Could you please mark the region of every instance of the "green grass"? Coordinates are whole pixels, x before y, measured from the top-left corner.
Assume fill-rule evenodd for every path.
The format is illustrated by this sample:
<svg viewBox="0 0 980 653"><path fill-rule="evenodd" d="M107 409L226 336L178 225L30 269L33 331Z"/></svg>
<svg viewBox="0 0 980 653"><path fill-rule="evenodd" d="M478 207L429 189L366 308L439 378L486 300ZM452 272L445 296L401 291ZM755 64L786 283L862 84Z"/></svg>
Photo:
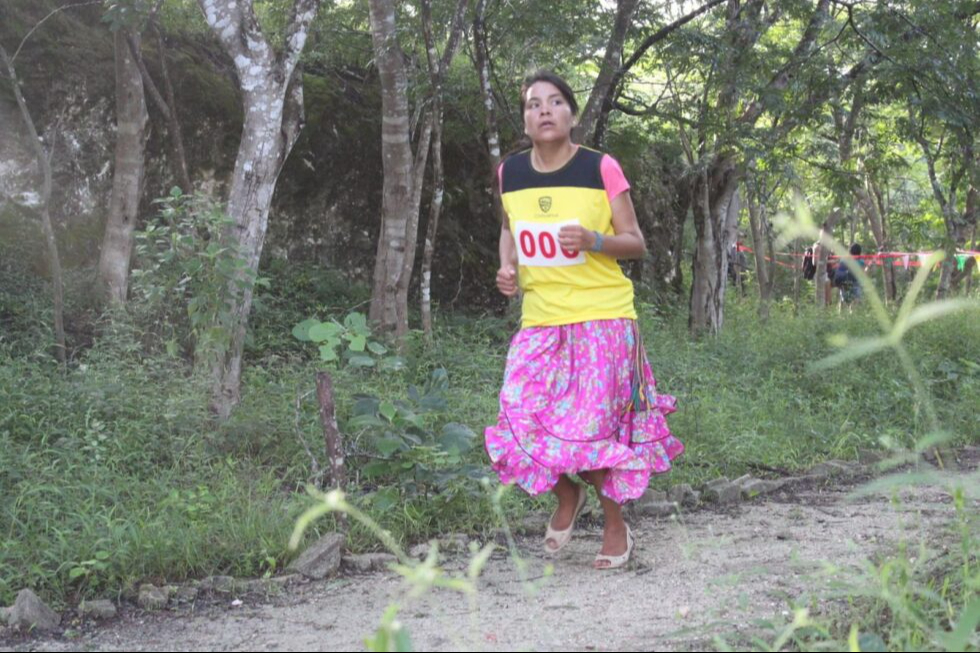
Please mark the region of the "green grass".
<svg viewBox="0 0 980 653"><path fill-rule="evenodd" d="M258 575L280 569L292 556L285 546L297 516L310 502L303 488L313 474L299 434L318 452L323 439L313 387L316 370L315 349L291 339L291 326L311 315L343 317L366 293L304 270L272 269L274 293L260 297L249 347L241 406L227 424L213 424L206 411L207 386L182 358L169 358L141 326L121 323L102 331L94 346L81 351L65 374L41 350L43 300L7 294L4 306L20 330L0 344L0 532L6 544L0 554L0 603L9 603L21 587L32 587L54 602L111 594L146 579L174 581L211 574ZM882 354L830 372L811 373L807 365L834 351L827 338L838 331L859 335L875 328L869 317L811 313L794 316L792 306L776 305L767 325L756 320L754 302L730 303L724 335L695 343L686 336L686 308L642 306L641 326L660 391L677 396L679 409L669 426L688 448L672 472L653 481L656 487L772 468L797 471L826 458L853 458L859 449L881 447L883 440L909 447L929 430L916 413L914 395L897 363ZM448 372L445 409L423 415L426 429L436 433L448 422L464 423L479 437L465 461L487 469L480 436L484 426L494 423L507 346L516 326L512 319L439 313L433 345L414 332L405 350L405 368L397 373L345 368L334 372L340 428L349 441L361 436L350 424L359 395L405 400L411 385L422 386L438 367ZM476 479L454 478L442 490L422 496L402 495L394 505L380 505L372 492L382 488L360 476L367 459L350 456L354 501L403 545L454 532L484 534L498 525L489 499ZM976 419L980 382L976 367L980 322L963 315L923 326L906 337L919 368L938 401L942 421L960 442L980 440ZM507 492L504 510L515 519L547 501ZM355 523L348 539L353 551L378 549L378 540ZM309 538L332 527L328 518L317 523ZM436 460L436 468L450 474L453 466Z"/></svg>

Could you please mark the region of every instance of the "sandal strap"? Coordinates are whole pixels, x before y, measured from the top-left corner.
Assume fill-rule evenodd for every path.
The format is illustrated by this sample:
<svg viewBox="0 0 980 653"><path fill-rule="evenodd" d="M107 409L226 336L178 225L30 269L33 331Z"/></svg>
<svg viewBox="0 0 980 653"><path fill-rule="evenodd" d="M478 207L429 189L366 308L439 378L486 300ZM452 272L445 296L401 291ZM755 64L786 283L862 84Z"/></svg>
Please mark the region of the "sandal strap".
<svg viewBox="0 0 980 653"><path fill-rule="evenodd" d="M581 487L578 491L577 505L571 522L568 528L561 530L557 530L552 528L551 524L558 509L556 508L549 519L546 529L544 548L550 553L557 553L570 541L573 530L578 517L584 507L587 500L587 489ZM548 546L548 540L553 540L556 545L554 548Z"/></svg>
<svg viewBox="0 0 980 653"><path fill-rule="evenodd" d="M608 565L597 567L598 570L607 569L611 569L618 568L624 565L629 561L635 542L631 529L627 525L627 550L623 554L616 556L605 555L600 553L596 555L595 562L608 562Z"/></svg>

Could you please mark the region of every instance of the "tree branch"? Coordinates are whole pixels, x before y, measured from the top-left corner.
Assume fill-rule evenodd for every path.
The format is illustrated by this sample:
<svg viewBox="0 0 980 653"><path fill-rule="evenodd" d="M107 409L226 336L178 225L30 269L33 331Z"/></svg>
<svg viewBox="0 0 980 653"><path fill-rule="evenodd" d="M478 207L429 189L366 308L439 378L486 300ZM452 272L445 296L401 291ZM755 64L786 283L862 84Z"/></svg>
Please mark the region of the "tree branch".
<svg viewBox="0 0 980 653"><path fill-rule="evenodd" d="M608 105L611 84L616 81L616 73L621 63L623 44L640 0L618 0L616 14L612 32L609 37L599 72L580 118L579 127L580 138L583 142L592 139L593 131L600 113L604 108L608 113ZM597 133L593 143L597 145L602 135Z"/></svg>
<svg viewBox="0 0 980 653"><path fill-rule="evenodd" d="M22 48L30 36L44 23L56 14L66 9L88 6L98 4L102 4L102 0L95 0L81 4L67 4L53 10L31 28L21 41L13 55L10 59L10 63L13 64Z"/></svg>
<svg viewBox="0 0 980 653"><path fill-rule="evenodd" d="M739 120L742 124L751 125L755 123L765 110L766 105L765 98L769 96L775 91L782 91L787 87L791 78L791 71L799 66L813 50L817 38L829 16L829 6L832 0L819 0L805 31L796 47L790 60L772 79L756 100L746 108Z"/></svg>
<svg viewBox="0 0 980 653"><path fill-rule="evenodd" d="M297 64L309 33L309 28L318 11L321 0L295 0L292 6L290 21L286 31L286 46L283 56L283 69L287 77L291 75Z"/></svg>
<svg viewBox="0 0 980 653"><path fill-rule="evenodd" d="M451 23L449 39L440 62L440 74L444 77L446 71L450 66L455 55L464 30L464 22L469 2L469 0L458 0L457 6Z"/></svg>
<svg viewBox="0 0 980 653"><path fill-rule="evenodd" d="M620 78L634 65L639 61L652 46L659 42L684 25L728 0L710 0L706 4L656 31L645 39L629 58L623 63L616 75Z"/></svg>

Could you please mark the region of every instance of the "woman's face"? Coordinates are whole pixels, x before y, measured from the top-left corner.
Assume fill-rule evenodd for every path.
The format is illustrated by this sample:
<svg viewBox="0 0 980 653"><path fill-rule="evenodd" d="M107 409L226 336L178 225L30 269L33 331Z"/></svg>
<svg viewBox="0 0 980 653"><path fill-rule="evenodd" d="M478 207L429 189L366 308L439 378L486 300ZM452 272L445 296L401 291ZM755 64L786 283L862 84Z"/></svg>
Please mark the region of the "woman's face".
<svg viewBox="0 0 980 653"><path fill-rule="evenodd" d="M569 140L574 121L570 106L558 88L552 83L545 81L537 81L526 91L524 112L525 132L533 142L551 142Z"/></svg>

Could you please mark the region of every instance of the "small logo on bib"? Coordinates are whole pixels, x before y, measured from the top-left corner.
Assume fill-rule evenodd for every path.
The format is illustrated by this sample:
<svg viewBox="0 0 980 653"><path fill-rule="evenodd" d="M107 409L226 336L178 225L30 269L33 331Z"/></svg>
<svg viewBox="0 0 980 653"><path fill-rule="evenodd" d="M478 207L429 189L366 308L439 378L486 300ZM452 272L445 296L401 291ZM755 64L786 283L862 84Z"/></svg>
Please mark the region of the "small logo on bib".
<svg viewBox="0 0 980 653"><path fill-rule="evenodd" d="M550 211L552 204L552 198L549 196L543 196L538 198L539 207L541 208L542 212L546 213Z"/></svg>

